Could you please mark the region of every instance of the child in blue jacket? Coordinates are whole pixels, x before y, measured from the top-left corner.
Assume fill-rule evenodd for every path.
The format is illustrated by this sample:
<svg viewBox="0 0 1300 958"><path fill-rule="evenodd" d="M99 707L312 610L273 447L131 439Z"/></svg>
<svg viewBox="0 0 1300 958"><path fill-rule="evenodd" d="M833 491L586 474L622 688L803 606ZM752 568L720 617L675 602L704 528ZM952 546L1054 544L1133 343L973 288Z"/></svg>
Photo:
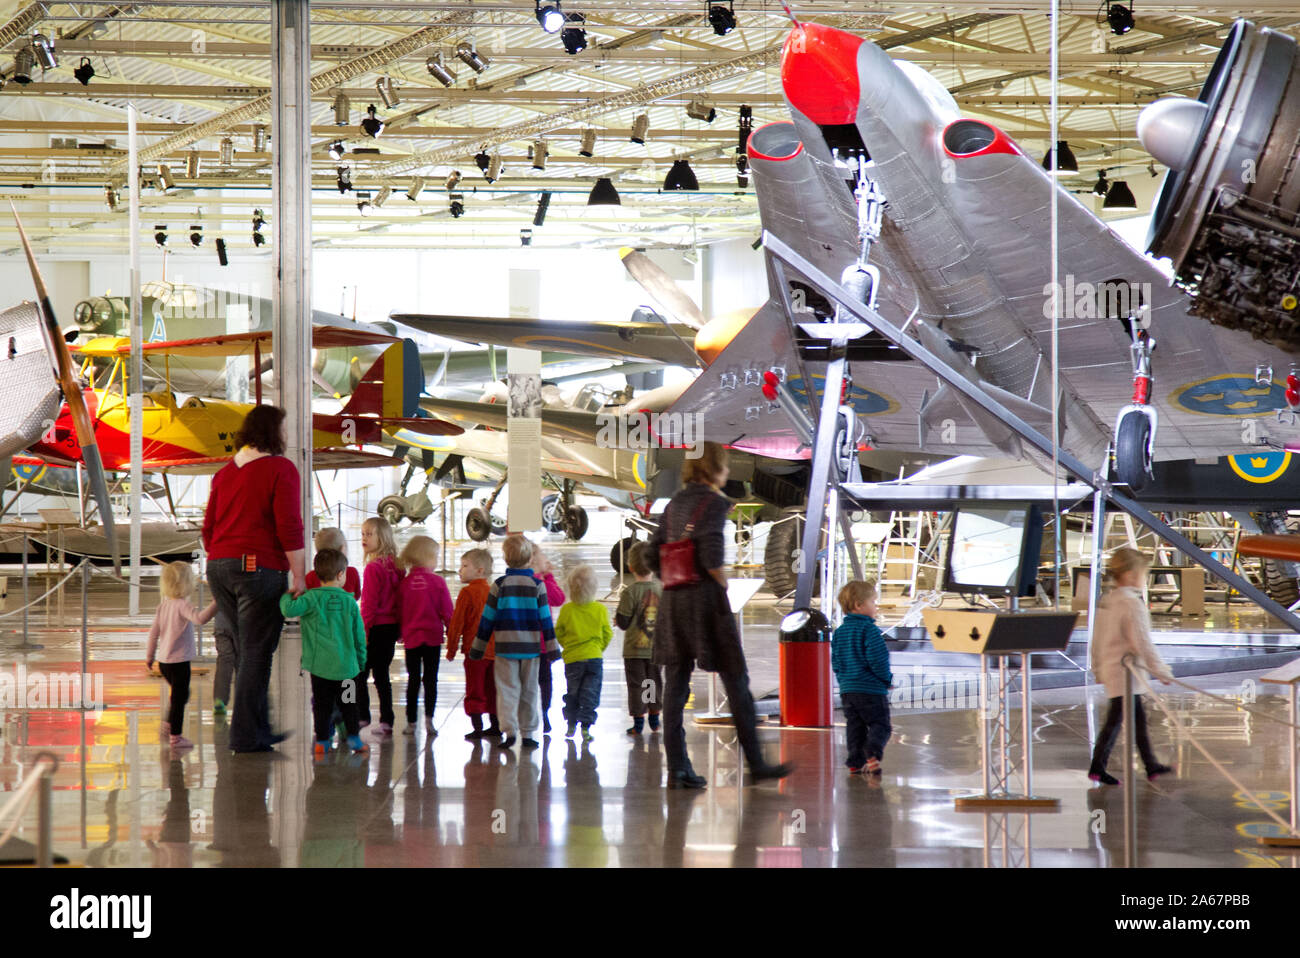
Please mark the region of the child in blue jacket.
<svg viewBox="0 0 1300 958"><path fill-rule="evenodd" d="M833 635L831 653L833 670L837 680L847 724L847 766L850 774L867 773L874 776L880 775L884 747L892 732L888 695L893 678L890 671L889 656L883 636L875 622L877 593L874 582L857 580L847 583L836 597L846 617Z"/></svg>

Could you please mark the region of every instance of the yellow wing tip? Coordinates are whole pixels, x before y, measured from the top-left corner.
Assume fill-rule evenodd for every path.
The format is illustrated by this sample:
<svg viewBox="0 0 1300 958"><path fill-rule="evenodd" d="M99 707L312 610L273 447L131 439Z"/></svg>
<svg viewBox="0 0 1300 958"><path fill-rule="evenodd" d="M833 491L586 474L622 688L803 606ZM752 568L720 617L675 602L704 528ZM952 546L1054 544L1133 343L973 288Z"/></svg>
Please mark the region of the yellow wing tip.
<svg viewBox="0 0 1300 958"><path fill-rule="evenodd" d="M630 247L621 247L618 252L621 260L635 252L635 249Z"/></svg>

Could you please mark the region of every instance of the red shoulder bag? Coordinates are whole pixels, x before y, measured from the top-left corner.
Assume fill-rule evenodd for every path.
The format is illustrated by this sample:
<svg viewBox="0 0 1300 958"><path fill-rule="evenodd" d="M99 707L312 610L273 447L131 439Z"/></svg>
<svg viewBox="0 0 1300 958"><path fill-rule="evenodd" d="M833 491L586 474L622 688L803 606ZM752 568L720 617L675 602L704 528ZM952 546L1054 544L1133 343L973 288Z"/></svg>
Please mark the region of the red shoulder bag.
<svg viewBox="0 0 1300 958"><path fill-rule="evenodd" d="M660 578L665 589L673 589L696 584L701 581L695 550L695 545L691 537L696 524L711 501L707 498L703 498L686 525L682 536L675 541L662 543L659 548Z"/></svg>

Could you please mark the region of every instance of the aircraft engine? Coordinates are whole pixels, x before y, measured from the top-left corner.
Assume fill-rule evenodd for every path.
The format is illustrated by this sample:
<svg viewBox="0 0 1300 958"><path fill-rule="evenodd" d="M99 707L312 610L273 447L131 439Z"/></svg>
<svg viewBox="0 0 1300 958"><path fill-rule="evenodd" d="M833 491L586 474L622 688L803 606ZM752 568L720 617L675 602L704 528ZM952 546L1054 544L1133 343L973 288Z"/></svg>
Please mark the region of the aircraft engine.
<svg viewBox="0 0 1300 958"><path fill-rule="evenodd" d="M1177 284L1194 297L1192 312L1225 327L1244 330L1284 348L1300 349L1300 168L1300 51L1292 37L1242 20L1234 24L1197 99L1164 98L1144 109L1136 130L1145 148L1169 169L1153 214L1147 249L1154 255L1171 258Z"/></svg>

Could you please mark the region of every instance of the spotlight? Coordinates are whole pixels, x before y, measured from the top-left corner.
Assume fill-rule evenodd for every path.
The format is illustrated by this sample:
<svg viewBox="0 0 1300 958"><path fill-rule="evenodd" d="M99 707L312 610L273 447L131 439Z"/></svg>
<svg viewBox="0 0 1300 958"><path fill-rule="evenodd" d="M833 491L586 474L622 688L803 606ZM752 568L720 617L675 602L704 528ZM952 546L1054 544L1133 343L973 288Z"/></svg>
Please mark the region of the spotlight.
<svg viewBox="0 0 1300 958"><path fill-rule="evenodd" d="M263 210L259 208L254 210L252 221L252 228L254 232L258 232L266 225L266 221L264 218Z"/></svg>
<svg viewBox="0 0 1300 958"><path fill-rule="evenodd" d="M1077 174L1079 170L1077 159L1070 148L1067 141L1058 141L1055 150L1057 166L1055 172L1057 176L1065 176ZM1042 165L1045 170L1051 171L1053 150L1049 149L1044 158Z"/></svg>
<svg viewBox="0 0 1300 958"><path fill-rule="evenodd" d="M42 34L37 33L32 35L31 48L36 61L44 71L55 69L58 65L54 47L54 42Z"/></svg>
<svg viewBox="0 0 1300 958"><path fill-rule="evenodd" d="M15 55L13 71L13 81L25 86L31 82L31 75L34 69L34 56L30 48L25 46L19 49Z"/></svg>
<svg viewBox="0 0 1300 958"><path fill-rule="evenodd" d="M266 240L265 236L260 233L254 233L252 239L255 247L260 247L265 244Z"/></svg>
<svg viewBox="0 0 1300 958"><path fill-rule="evenodd" d="M154 237L156 245L160 248L164 248L168 240L167 228L165 224L155 225L155 232Z"/></svg>
<svg viewBox="0 0 1300 958"><path fill-rule="evenodd" d="M465 211L463 194L455 193L450 195L450 199L449 210L453 218L459 218L464 215Z"/></svg>
<svg viewBox="0 0 1300 958"><path fill-rule="evenodd" d="M587 202L587 206L621 206L621 199L610 177L602 177L597 180L590 193Z"/></svg>
<svg viewBox="0 0 1300 958"><path fill-rule="evenodd" d="M1128 185L1125 181L1115 181L1109 188L1102 206L1103 210L1119 210L1136 211L1138 207L1135 197Z"/></svg>
<svg viewBox="0 0 1300 958"><path fill-rule="evenodd" d="M737 24L734 12L734 0L729 0L728 6L724 7L719 4L712 4L708 6L707 16L715 34L719 36L725 36L734 30Z"/></svg>
<svg viewBox="0 0 1300 958"><path fill-rule="evenodd" d="M527 247L531 245L533 236L532 229L524 228L520 230L520 236L521 246Z"/></svg>
<svg viewBox="0 0 1300 958"><path fill-rule="evenodd" d="M330 145L328 149L328 154L331 159L335 161L341 160L347 151L342 140L335 140Z"/></svg>
<svg viewBox="0 0 1300 958"><path fill-rule="evenodd" d="M588 129L583 132L580 146L579 155L585 157L592 157L597 140L597 133L595 129Z"/></svg>
<svg viewBox="0 0 1300 958"><path fill-rule="evenodd" d="M233 140L229 137L225 137L220 141L219 157L220 163L223 168L228 168L232 166L234 157L234 147Z"/></svg>
<svg viewBox="0 0 1300 958"><path fill-rule="evenodd" d="M688 117L708 123L712 123L716 118L716 110L706 102L699 100L693 100L688 103L686 111Z"/></svg>
<svg viewBox="0 0 1300 958"><path fill-rule="evenodd" d="M189 237L192 246L196 248L201 247L203 240L202 225L192 225Z"/></svg>
<svg viewBox="0 0 1300 958"><path fill-rule="evenodd" d="M503 161L501 156L498 152L497 154L492 155L488 168L485 172L485 178L490 183L494 182L499 179L504 169Z"/></svg>
<svg viewBox="0 0 1300 958"><path fill-rule="evenodd" d="M570 13L565 16L565 24L561 34L562 43L568 55L576 55L587 48L587 40L585 28L585 15L578 13Z"/></svg>
<svg viewBox="0 0 1300 958"><path fill-rule="evenodd" d="M676 159L664 181L663 190L668 191L699 191L698 179L686 159Z"/></svg>
<svg viewBox="0 0 1300 958"><path fill-rule="evenodd" d="M344 194L352 189L351 172L349 167L345 166L337 167L337 174L336 185L339 193Z"/></svg>
<svg viewBox="0 0 1300 958"><path fill-rule="evenodd" d="M1097 195L1106 196L1109 188L1109 183L1106 177L1106 169L1099 170L1098 178L1091 191Z"/></svg>
<svg viewBox="0 0 1300 958"><path fill-rule="evenodd" d="M637 115L633 122L630 138L630 142L641 145L645 144L645 139L648 133L649 121L648 114L642 114Z"/></svg>
<svg viewBox="0 0 1300 958"><path fill-rule="evenodd" d="M445 87L450 87L456 82L456 76L444 65L441 52L436 52L426 59L426 68L429 74L437 80Z"/></svg>
<svg viewBox="0 0 1300 958"><path fill-rule="evenodd" d="M445 181L445 189L450 192L459 184L462 178L460 171L456 170L452 170L447 177Z"/></svg>
<svg viewBox="0 0 1300 958"><path fill-rule="evenodd" d="M532 169L538 171L544 171L546 166L548 151L547 143L540 139L534 142L532 149Z"/></svg>
<svg viewBox="0 0 1300 958"><path fill-rule="evenodd" d="M488 170L491 158L486 151L481 151L474 156L474 159L476 164L480 170L485 173Z"/></svg>
<svg viewBox="0 0 1300 958"><path fill-rule="evenodd" d="M256 124L253 128L253 152L261 154L266 152L268 133L266 124Z"/></svg>
<svg viewBox="0 0 1300 958"><path fill-rule="evenodd" d="M1132 30L1136 24L1131 8L1115 3L1107 2L1106 19L1113 34L1120 37Z"/></svg>
<svg viewBox="0 0 1300 958"><path fill-rule="evenodd" d="M392 191L390 186L384 185L375 197L373 203L373 207L377 209L381 208L391 195Z"/></svg>
<svg viewBox="0 0 1300 958"><path fill-rule="evenodd" d="M218 259L220 266L228 266L228 260L225 242L223 238L218 238L215 242L215 246Z"/></svg>
<svg viewBox="0 0 1300 958"><path fill-rule="evenodd" d="M196 179L200 176L201 164L200 154L196 151L191 151L187 154L186 161L186 174L188 179Z"/></svg>
<svg viewBox="0 0 1300 958"><path fill-rule="evenodd" d="M762 248L763 243L763 239L761 233L760 236L754 240L751 244L751 248L756 251Z"/></svg>
<svg viewBox="0 0 1300 958"><path fill-rule="evenodd" d="M744 155L747 151L748 140L753 128L752 107L743 104L740 108L738 123L738 144L735 152Z"/></svg>
<svg viewBox="0 0 1300 958"><path fill-rule="evenodd" d="M547 32L552 34L560 31L564 25L565 19L559 0L548 0L544 3L540 0L535 0L535 16L542 28Z"/></svg>
<svg viewBox="0 0 1300 958"><path fill-rule="evenodd" d="M377 117L377 108L371 103L367 109L367 117L363 119L360 125L363 132L372 138L376 138L381 133L384 128L384 122Z"/></svg>
<svg viewBox="0 0 1300 958"><path fill-rule="evenodd" d="M73 70L74 78L78 80L83 86L88 86L91 79L96 75L93 66L89 57L82 57L78 67Z"/></svg>
<svg viewBox="0 0 1300 958"><path fill-rule="evenodd" d="M408 188L405 194L408 200L413 201L417 200L424 187L426 182L426 178L422 176L413 177L411 184Z"/></svg>
<svg viewBox="0 0 1300 958"><path fill-rule="evenodd" d="M478 53L475 44L471 41L462 41L456 48L456 55L477 74L483 73L490 64L489 60Z"/></svg>
<svg viewBox="0 0 1300 958"><path fill-rule="evenodd" d="M377 93L378 93L386 109L390 109L400 104L400 98L393 84L392 78L387 76L377 79L375 84Z"/></svg>
<svg viewBox="0 0 1300 958"><path fill-rule="evenodd" d="M335 125L340 126L345 126L349 124L350 120L350 99L340 90L334 99L332 108L334 113L335 121Z"/></svg>
<svg viewBox="0 0 1300 958"><path fill-rule="evenodd" d="M110 184L105 186L105 200L108 207L109 211L117 211L120 198L118 191Z"/></svg>
<svg viewBox="0 0 1300 958"><path fill-rule="evenodd" d="M158 177L160 189L165 192L174 188L176 184L168 166L164 164L158 164Z"/></svg>
<svg viewBox="0 0 1300 958"><path fill-rule="evenodd" d="M544 225L552 194L549 192L543 192L540 196L533 221L533 225L539 228Z"/></svg>
<svg viewBox="0 0 1300 958"><path fill-rule="evenodd" d="M749 184L749 172L748 159L746 154L743 153L736 157L737 181L738 188L747 188Z"/></svg>
<svg viewBox="0 0 1300 958"><path fill-rule="evenodd" d="M1151 177L1154 178L1158 176L1158 173L1155 166L1154 162L1148 163L1147 169Z"/></svg>
<svg viewBox="0 0 1300 958"><path fill-rule="evenodd" d="M371 201L371 194L368 192L357 192L357 198L358 196L357 209L362 216L370 216L373 212L373 207Z"/></svg>

